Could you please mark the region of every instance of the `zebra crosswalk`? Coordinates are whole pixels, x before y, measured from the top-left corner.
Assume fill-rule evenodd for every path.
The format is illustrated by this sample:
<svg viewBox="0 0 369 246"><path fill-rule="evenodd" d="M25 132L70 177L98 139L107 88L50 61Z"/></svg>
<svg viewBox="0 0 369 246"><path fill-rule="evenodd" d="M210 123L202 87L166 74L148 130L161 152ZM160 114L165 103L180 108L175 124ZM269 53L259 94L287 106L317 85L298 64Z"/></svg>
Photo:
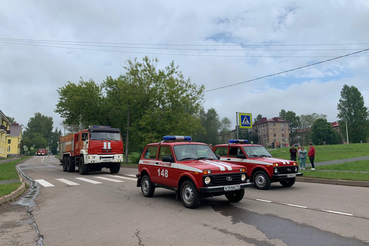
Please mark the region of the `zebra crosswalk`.
<svg viewBox="0 0 369 246"><path fill-rule="evenodd" d="M95 176L86 178L82 177L77 177L73 179L72 178L68 179L64 178L57 178L53 180L37 179L35 181L42 186L48 188L54 187L58 185L59 184L65 184L69 186L77 186L81 184L86 183L97 185L102 184L105 182L122 183L126 180L132 181L136 181L135 175L120 176L118 175L105 175L103 176Z"/></svg>

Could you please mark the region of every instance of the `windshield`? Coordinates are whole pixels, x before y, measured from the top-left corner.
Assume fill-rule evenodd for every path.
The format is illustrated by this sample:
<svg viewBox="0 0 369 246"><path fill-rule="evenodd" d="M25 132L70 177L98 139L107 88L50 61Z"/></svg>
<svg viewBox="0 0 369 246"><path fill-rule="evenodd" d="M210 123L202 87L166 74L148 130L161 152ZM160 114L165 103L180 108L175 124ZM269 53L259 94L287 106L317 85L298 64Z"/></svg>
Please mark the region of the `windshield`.
<svg viewBox="0 0 369 246"><path fill-rule="evenodd" d="M176 145L173 147L177 161L190 160L211 159L217 159L217 158L213 152L209 147L208 145L199 145L189 144L186 144L182 145Z"/></svg>
<svg viewBox="0 0 369 246"><path fill-rule="evenodd" d="M91 132L90 135L90 140L117 140L117 141L121 140L120 133L118 132Z"/></svg>
<svg viewBox="0 0 369 246"><path fill-rule="evenodd" d="M253 157L271 157L271 154L262 146L246 146L248 147L244 147L244 151L246 152L247 156L252 158Z"/></svg>

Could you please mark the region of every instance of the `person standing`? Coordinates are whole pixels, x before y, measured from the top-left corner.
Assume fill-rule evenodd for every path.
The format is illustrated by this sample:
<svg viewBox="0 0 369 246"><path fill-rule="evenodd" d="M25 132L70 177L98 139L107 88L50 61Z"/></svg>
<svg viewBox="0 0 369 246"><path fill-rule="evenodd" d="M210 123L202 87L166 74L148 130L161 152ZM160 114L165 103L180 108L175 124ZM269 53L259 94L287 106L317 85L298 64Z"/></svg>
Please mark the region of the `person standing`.
<svg viewBox="0 0 369 246"><path fill-rule="evenodd" d="M310 162L312 166L311 170L315 170L314 160L315 158L315 148L314 148L312 143L310 143L309 146L310 146L308 154L310 161Z"/></svg>
<svg viewBox="0 0 369 246"><path fill-rule="evenodd" d="M301 146L301 148L299 152L299 154L300 166L301 170L305 170L306 159L307 157L307 152L305 148L303 147L305 146Z"/></svg>
<svg viewBox="0 0 369 246"><path fill-rule="evenodd" d="M290 151L290 160L296 161L296 156L297 150L293 144L292 146L289 151Z"/></svg>

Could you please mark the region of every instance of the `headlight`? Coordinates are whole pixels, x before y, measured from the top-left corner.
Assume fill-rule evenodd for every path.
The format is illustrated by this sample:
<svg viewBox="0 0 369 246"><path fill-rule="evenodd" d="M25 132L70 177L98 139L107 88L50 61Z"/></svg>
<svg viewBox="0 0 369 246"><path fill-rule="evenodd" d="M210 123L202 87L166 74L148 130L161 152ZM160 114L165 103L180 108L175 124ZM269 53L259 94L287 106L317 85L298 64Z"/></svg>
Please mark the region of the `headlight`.
<svg viewBox="0 0 369 246"><path fill-rule="evenodd" d="M210 177L206 177L204 180L205 184L208 185L211 183L211 178Z"/></svg>
<svg viewBox="0 0 369 246"><path fill-rule="evenodd" d="M274 173L278 173L278 169L276 168L274 168Z"/></svg>
<svg viewBox="0 0 369 246"><path fill-rule="evenodd" d="M241 181L245 181L246 179L246 174L241 174Z"/></svg>
<svg viewBox="0 0 369 246"><path fill-rule="evenodd" d="M95 159L95 156L88 156L89 159Z"/></svg>
<svg viewBox="0 0 369 246"><path fill-rule="evenodd" d="M118 155L118 159L122 159L123 157L123 155Z"/></svg>
<svg viewBox="0 0 369 246"><path fill-rule="evenodd" d="M297 166L296 168L295 166L295 172L299 171L298 170Z"/></svg>

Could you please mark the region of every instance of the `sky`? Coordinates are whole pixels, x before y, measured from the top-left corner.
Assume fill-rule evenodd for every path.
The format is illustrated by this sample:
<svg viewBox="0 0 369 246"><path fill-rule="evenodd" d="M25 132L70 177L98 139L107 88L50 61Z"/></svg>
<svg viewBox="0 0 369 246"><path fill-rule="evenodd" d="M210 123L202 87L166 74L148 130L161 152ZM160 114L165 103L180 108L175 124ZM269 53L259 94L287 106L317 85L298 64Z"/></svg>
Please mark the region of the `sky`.
<svg viewBox="0 0 369 246"><path fill-rule="evenodd" d="M298 115L315 113L327 115L327 121L337 121L337 106L342 88L345 84L357 87L364 97L365 106L369 108L369 51L364 52L301 69L258 80L254 79L323 61L369 48L369 0L356 0L256 1L252 0L226 1L141 1L112 0L108 1L43 1L2 1L0 12L0 108L6 116L14 117L17 122L26 126L36 112L53 117L54 127L61 129L63 119L54 111L59 98L57 90L69 82L78 83L80 77L100 83L108 76L115 78L124 73L124 67L128 59L141 59L145 56L159 59L158 68L164 68L173 60L186 78L190 78L192 83L205 86L203 109L215 108L221 118L227 117L236 125L236 112L251 113L254 119L259 114L268 118L276 117L282 109L294 112Z"/></svg>

